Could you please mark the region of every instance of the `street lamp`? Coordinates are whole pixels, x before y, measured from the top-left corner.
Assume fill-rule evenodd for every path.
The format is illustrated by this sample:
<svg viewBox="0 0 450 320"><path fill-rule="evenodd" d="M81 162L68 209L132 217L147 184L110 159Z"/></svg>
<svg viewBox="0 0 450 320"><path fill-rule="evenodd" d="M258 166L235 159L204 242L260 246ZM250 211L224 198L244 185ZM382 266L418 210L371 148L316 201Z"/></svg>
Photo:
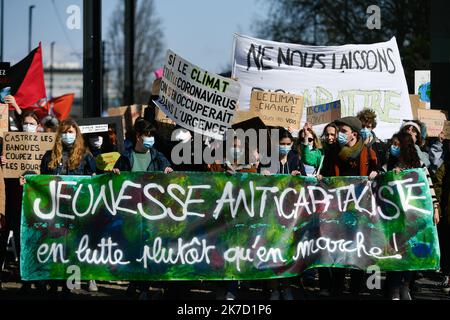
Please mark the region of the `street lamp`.
<svg viewBox="0 0 450 320"><path fill-rule="evenodd" d="M32 12L35 7L35 5L31 5L30 7L29 5L29 26L28 43L28 51L31 52L31 47L32 29Z"/></svg>
<svg viewBox="0 0 450 320"><path fill-rule="evenodd" d="M52 42L51 43L50 60L50 97L53 98L53 82L54 64L54 51L55 41L54 41Z"/></svg>

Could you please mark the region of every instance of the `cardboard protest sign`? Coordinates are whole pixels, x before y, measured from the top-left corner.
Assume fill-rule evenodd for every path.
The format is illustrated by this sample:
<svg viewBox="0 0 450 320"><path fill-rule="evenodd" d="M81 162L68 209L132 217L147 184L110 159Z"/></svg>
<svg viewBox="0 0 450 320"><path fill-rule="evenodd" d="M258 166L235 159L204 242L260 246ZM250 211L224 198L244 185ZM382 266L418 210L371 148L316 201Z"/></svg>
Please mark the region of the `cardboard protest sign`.
<svg viewBox="0 0 450 320"><path fill-rule="evenodd" d="M439 110L433 109L434 110L424 109L418 109L418 119L426 125L427 129L427 137L438 137L444 127L444 123L447 119L447 112L443 110Z"/></svg>
<svg viewBox="0 0 450 320"><path fill-rule="evenodd" d="M125 133L132 130L134 124L136 119L143 116L145 111L146 105L130 105L132 106L127 106L108 108L106 112L107 112L108 117L116 117L118 116L122 118L122 127Z"/></svg>
<svg viewBox="0 0 450 320"><path fill-rule="evenodd" d="M68 265L77 265L80 269L81 280L242 280L271 279L297 276L309 268L326 267L356 268L364 270L371 266L378 266L381 271L435 270L440 268L440 256L436 225L433 221L433 205L425 172L420 169L381 174L376 185L367 183L367 177L337 177L325 178L319 182L314 178L304 176L212 173L129 173L97 175L93 177L73 176L30 176L24 188L21 239L21 276L23 280L50 280L65 279L71 275L66 272ZM400 198L399 194L408 195L413 191L414 197Z"/></svg>
<svg viewBox="0 0 450 320"><path fill-rule="evenodd" d="M395 37L386 42L370 44L334 46L310 46L270 41L235 34L232 67L232 77L237 78L242 87L239 102L241 110L249 110L252 90L259 90L277 92L283 91L303 96L304 106L301 122L306 122L307 114L306 106L314 106L332 102L337 100L341 101L342 117L355 115L364 108L371 108L377 113L377 135L382 139L388 139L396 132L404 119L411 119L412 115L407 84ZM321 127L316 127L318 133Z"/></svg>
<svg viewBox="0 0 450 320"><path fill-rule="evenodd" d="M96 167L101 170L106 171L111 171L114 167L118 159L120 158L121 154L117 152L111 152L109 153L105 153L101 154L96 157Z"/></svg>
<svg viewBox="0 0 450 320"><path fill-rule="evenodd" d="M267 126L278 126L286 128L290 126L295 129L300 129L300 121L303 109L303 97L296 95L282 93L258 91L256 90L251 93L250 111L257 115Z"/></svg>
<svg viewBox="0 0 450 320"><path fill-rule="evenodd" d="M444 135L444 139L449 139L450 141L450 121L445 121L444 124L443 131Z"/></svg>
<svg viewBox="0 0 450 320"><path fill-rule="evenodd" d="M40 168L41 160L46 151L50 150L53 148L55 141L55 133L35 133L13 132L4 132L3 137L3 152L6 158L7 162L4 168L4 174L5 178L18 178L28 172L40 173Z"/></svg>
<svg viewBox="0 0 450 320"><path fill-rule="evenodd" d="M159 122L171 125L175 125L176 123L172 120L158 107L156 107L156 111L155 120Z"/></svg>
<svg viewBox="0 0 450 320"><path fill-rule="evenodd" d="M409 95L411 104L411 108L414 120L418 120L418 115L417 111L419 108L422 109L426 109L426 103L420 100L419 96L417 95Z"/></svg>
<svg viewBox="0 0 450 320"><path fill-rule="evenodd" d="M240 91L240 85L234 80L211 73L196 66L185 60L168 49L166 57L163 77L161 81L161 88L158 101L155 102L165 114L179 125L187 129L203 135L222 140L225 132L231 124L237 107L237 102Z"/></svg>
<svg viewBox="0 0 450 320"><path fill-rule="evenodd" d="M340 100L338 100L333 102L321 105L310 107L307 108L307 122L313 125L323 124L327 124L337 119L341 118L341 107Z"/></svg>
<svg viewBox="0 0 450 320"><path fill-rule="evenodd" d="M9 116L8 109L9 111L9 106L6 104L0 104L0 136L3 137L3 133L8 131L9 129L9 121L8 123Z"/></svg>
<svg viewBox="0 0 450 320"><path fill-rule="evenodd" d="M99 125L86 125L80 126L80 130L82 134L88 133L103 132L107 132L108 130L108 125L106 124L101 124Z"/></svg>
<svg viewBox="0 0 450 320"><path fill-rule="evenodd" d="M430 109L431 94L431 74L430 70L415 70L414 76L415 80L415 95L418 95L421 102L425 103L425 107L426 109Z"/></svg>

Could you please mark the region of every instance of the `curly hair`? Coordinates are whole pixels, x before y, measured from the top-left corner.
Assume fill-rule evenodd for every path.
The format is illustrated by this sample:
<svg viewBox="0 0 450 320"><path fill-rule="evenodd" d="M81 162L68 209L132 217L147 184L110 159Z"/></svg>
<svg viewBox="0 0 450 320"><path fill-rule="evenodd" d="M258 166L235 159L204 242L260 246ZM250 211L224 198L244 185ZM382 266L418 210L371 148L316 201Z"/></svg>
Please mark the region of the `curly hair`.
<svg viewBox="0 0 450 320"><path fill-rule="evenodd" d="M62 121L58 129L56 136L55 144L51 152L51 156L49 164L49 169L56 169L59 164L61 163L63 150L63 145L61 137L63 133L66 133L72 126L76 132L76 138L73 146L70 151L68 165L69 170L75 170L80 164L87 150L85 144L83 137L77 124L73 119L67 119Z"/></svg>
<svg viewBox="0 0 450 320"><path fill-rule="evenodd" d="M400 147L400 154L398 158L390 157L388 164L388 168L392 168L396 166L400 166L406 169L421 168L421 162L416 150L414 142L410 134L401 130L399 133L394 134L391 140L391 145L393 142L393 140L398 140Z"/></svg>
<svg viewBox="0 0 450 320"><path fill-rule="evenodd" d="M373 129L377 126L377 122L376 120L377 116L375 111L371 109L367 108L364 108L364 109L357 113L357 118L361 121L363 125L370 123L372 124L372 129Z"/></svg>

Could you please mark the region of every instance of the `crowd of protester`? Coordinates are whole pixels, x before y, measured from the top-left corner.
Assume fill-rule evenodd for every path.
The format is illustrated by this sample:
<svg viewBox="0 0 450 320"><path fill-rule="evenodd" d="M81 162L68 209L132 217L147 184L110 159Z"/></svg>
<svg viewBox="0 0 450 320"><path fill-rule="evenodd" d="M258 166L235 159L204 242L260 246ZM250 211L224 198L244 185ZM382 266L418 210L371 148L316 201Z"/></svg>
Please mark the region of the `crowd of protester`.
<svg viewBox="0 0 450 320"><path fill-rule="evenodd" d="M380 140L375 133L377 125L376 113L369 109L364 109L355 116L344 117L326 125L322 132L315 132L311 124L306 123L299 133L291 128L279 128L279 164L277 172L271 172L269 167L260 165L258 150L250 149L247 144L235 137L228 153L233 155L231 160L210 164L194 164L194 160L187 164L175 164L171 162L171 150L177 143L193 144L194 133L178 127L172 129L179 129L173 142L170 133L163 135L159 123L154 120L154 113L150 112L135 121L133 131L128 133L125 148L118 157L112 172L116 174L127 171L134 172L159 171L168 174L174 171L191 171L228 172L232 174L239 172L259 173L265 175L277 174L313 176L319 179L332 176L367 176L371 181L384 172L418 168L424 169L429 180L434 209L434 221L438 226L441 254L442 289L448 293L450 289L449 239L450 223L450 144L442 134L437 138L427 138L425 125L415 120L404 121L396 134L386 141ZM50 116L40 119L34 112L22 110L16 106L14 97L10 96L5 99L14 109L10 114L10 130L28 132L56 132L55 146L43 156L40 169L42 174L63 175L92 175L106 173L95 161L101 154L118 151L116 132L111 127L106 136L93 133L82 135L76 121L69 119L60 122L54 117ZM318 277L321 296L340 297L347 290L356 297L364 290L366 273L361 270L337 268L319 268L304 273L300 278L260 281L259 285L271 299L294 299L289 285L295 283L303 285ZM8 235L12 229L15 239L16 251L20 254L20 224L22 189L25 179L5 179L0 175L0 196L7 200L0 204L0 266L4 266ZM414 282L419 275L416 271L386 272L386 298L396 300L410 300L415 292ZM162 287L171 294L182 297L190 283L162 282L143 282L131 281L126 294L139 295L142 299L149 298L149 286ZM249 285L246 281L216 281L209 284L218 299L237 299L241 288ZM20 292L35 290L57 293L60 286L63 293L69 292L64 281L34 282L23 282ZM90 291L98 291L97 283L93 280L87 284ZM214 147L214 141L207 141L203 147ZM6 159L2 155L0 164L5 165ZM347 272L350 280L347 284Z"/></svg>

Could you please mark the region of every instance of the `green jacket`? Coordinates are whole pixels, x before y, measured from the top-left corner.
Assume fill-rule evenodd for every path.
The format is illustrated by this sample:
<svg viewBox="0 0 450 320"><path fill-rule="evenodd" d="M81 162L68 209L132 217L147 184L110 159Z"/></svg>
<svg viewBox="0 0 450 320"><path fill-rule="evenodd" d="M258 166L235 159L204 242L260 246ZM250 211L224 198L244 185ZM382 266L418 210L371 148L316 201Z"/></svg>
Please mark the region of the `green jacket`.
<svg viewBox="0 0 450 320"><path fill-rule="evenodd" d="M308 145L307 144L301 143L301 147L302 161L306 164L315 167L316 169L320 166L322 157L323 157L323 154L321 149L316 149L310 150Z"/></svg>

